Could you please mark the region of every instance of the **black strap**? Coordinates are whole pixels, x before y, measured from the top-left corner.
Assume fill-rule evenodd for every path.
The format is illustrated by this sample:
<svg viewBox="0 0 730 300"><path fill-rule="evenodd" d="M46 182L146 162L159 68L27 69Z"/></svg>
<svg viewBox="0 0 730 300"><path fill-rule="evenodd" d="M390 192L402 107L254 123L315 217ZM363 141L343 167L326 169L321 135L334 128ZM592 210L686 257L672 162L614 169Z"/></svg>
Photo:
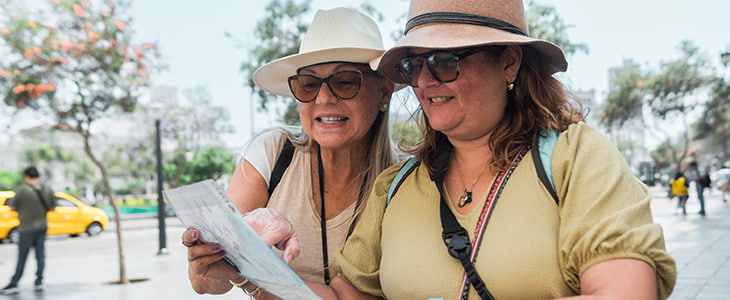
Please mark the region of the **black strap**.
<svg viewBox="0 0 730 300"><path fill-rule="evenodd" d="M45 209L46 212L50 211L44 197L42 195L41 191L37 189L32 185L29 184L29 185L36 193L38 197L38 198Z"/></svg>
<svg viewBox="0 0 730 300"><path fill-rule="evenodd" d="M281 180L283 174L288 167L292 159L295 148L291 142L287 137L285 143L283 146L270 177L269 183L268 194L270 198L274 190Z"/></svg>
<svg viewBox="0 0 730 300"><path fill-rule="evenodd" d="M472 285L482 299L494 300L494 298L488 290L469 258L472 248L467 231L459 224L451 210L449 209L444 196L444 180L447 169L452 146L447 142L442 142L437 148L435 152L436 156L433 163L435 171L431 178L436 185L440 195L440 214L442 226L442 238L450 255L460 261L467 275L468 284Z"/></svg>
<svg viewBox="0 0 730 300"><path fill-rule="evenodd" d="M527 34L520 28L506 21L482 15L460 12L438 11L436 12L423 13L412 18L407 22L404 34L411 30L413 28L420 25L432 23L451 23L475 25L489 27L520 35L527 36Z"/></svg>
<svg viewBox="0 0 730 300"><path fill-rule="evenodd" d="M318 156L318 171L319 183L321 202L321 207L320 222L321 226L322 246L323 255L324 275L324 280L326 285L330 284L329 266L328 259L327 236L326 224L325 205L324 173L324 172L321 154L321 148L319 148L317 152Z"/></svg>
<svg viewBox="0 0 730 300"><path fill-rule="evenodd" d="M538 136L534 139L532 147L532 152L533 160L535 167L537 175L542 184L548 191L552 197L555 203L559 205L559 198L545 171L544 165L542 161L538 145L538 141L540 137L539 133Z"/></svg>

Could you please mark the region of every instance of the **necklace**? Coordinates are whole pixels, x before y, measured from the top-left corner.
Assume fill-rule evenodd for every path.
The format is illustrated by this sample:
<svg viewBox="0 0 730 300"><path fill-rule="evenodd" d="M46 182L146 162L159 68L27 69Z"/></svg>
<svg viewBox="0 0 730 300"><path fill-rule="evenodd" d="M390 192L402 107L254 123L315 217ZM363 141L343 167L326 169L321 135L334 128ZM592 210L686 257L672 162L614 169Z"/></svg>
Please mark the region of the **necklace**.
<svg viewBox="0 0 730 300"><path fill-rule="evenodd" d="M464 182L463 175L460 169L458 170L461 182L464 187L463 194L460 196L458 204L459 207L463 207L467 204L471 202L472 202L472 191L476 183L483 174L487 168L488 164L486 164L479 173L468 188L467 187Z"/></svg>

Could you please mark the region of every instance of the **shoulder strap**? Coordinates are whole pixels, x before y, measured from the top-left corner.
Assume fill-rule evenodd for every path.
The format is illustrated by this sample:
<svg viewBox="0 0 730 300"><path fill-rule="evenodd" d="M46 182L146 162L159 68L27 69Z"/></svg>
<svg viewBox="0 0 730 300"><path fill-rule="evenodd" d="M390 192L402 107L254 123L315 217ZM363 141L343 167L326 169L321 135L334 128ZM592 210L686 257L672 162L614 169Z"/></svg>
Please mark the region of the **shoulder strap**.
<svg viewBox="0 0 730 300"><path fill-rule="evenodd" d="M418 160L416 156L412 156L404 163L399 171L394 178L389 189L387 196L386 203L386 207L388 206L391 200L395 193L399 188L404 179L413 171L418 164Z"/></svg>
<svg viewBox="0 0 730 300"><path fill-rule="evenodd" d="M543 185L549 192L556 204L559 204L559 199L555 187L552 176L551 159L552 153L560 133L559 131L550 131L548 132L540 132L538 137L533 144L533 159L538 177Z"/></svg>
<svg viewBox="0 0 730 300"><path fill-rule="evenodd" d="M33 190L34 190L37 195L39 200L46 211L49 211L49 209L48 205L45 200L40 190L29 184L29 187Z"/></svg>
<svg viewBox="0 0 730 300"><path fill-rule="evenodd" d="M291 142L287 137L286 140L278 157L270 178L269 182L268 195L271 196L274 190L280 181L285 171L288 167L291 162L295 148Z"/></svg>

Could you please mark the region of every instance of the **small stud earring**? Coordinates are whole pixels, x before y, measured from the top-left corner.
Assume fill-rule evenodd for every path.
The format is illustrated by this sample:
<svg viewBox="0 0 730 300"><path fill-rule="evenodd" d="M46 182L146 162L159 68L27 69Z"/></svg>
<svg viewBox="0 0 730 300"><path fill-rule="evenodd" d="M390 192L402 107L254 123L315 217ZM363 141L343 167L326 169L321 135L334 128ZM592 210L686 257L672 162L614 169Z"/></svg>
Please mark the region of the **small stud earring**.
<svg viewBox="0 0 730 300"><path fill-rule="evenodd" d="M511 91L514 90L514 82L511 82L507 84L507 91Z"/></svg>
<svg viewBox="0 0 730 300"><path fill-rule="evenodd" d="M387 110L389 106L388 104L384 104L382 107L381 111L387 111Z"/></svg>

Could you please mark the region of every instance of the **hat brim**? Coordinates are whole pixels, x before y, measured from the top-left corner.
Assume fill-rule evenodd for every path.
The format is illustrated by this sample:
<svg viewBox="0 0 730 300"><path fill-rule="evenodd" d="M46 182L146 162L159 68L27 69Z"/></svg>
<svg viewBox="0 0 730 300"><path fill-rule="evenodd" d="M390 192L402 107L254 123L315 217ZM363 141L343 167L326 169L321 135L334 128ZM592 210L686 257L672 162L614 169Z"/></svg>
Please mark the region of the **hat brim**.
<svg viewBox="0 0 730 300"><path fill-rule="evenodd" d="M385 52L382 56L371 61L371 67L381 72L387 77L397 83L406 83L397 72L395 66L398 60L411 54L410 49L415 48L438 49L449 49L491 45L530 45L539 51L544 57L552 68L551 72L567 71L567 62L562 50L556 45L550 42L489 27L474 25L443 23L438 23L416 27L409 32L392 48Z"/></svg>
<svg viewBox="0 0 730 300"><path fill-rule="evenodd" d="M293 97L288 85L288 77L297 74L297 70L303 67L329 62L336 62L367 63L383 54L384 50L380 49L344 47L338 48L326 49L296 54L274 60L264 65L254 72L253 79L256 85L268 92L283 96Z"/></svg>

